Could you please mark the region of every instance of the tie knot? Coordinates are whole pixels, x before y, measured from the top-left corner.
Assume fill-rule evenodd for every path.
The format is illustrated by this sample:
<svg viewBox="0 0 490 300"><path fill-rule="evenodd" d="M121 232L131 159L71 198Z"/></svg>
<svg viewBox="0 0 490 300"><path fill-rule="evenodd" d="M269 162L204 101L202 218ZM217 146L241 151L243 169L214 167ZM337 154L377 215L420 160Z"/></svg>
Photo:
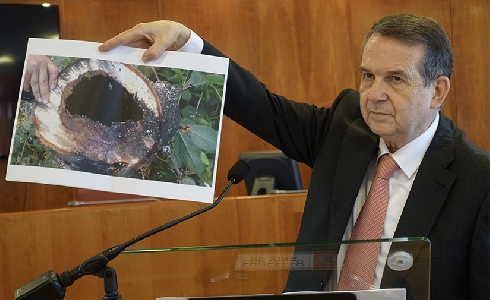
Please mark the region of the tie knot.
<svg viewBox="0 0 490 300"><path fill-rule="evenodd" d="M380 156L376 173L376 177L380 177L384 179L389 179L392 175L399 167L398 165L391 155L387 154Z"/></svg>

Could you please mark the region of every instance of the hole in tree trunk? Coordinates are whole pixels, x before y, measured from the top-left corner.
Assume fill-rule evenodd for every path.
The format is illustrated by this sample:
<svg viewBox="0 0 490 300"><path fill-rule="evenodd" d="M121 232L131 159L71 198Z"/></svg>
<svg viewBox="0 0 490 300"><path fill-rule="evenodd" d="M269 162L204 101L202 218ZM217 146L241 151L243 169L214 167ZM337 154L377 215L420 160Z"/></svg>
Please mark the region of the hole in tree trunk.
<svg viewBox="0 0 490 300"><path fill-rule="evenodd" d="M141 120L143 117L143 111L137 104L133 96L118 82L111 77L100 75L93 75L95 76L84 77L74 86L72 92L65 100L65 108L71 115L75 115L87 117L94 121L97 121L107 126L111 126L115 122L124 122L130 120L134 122Z"/></svg>

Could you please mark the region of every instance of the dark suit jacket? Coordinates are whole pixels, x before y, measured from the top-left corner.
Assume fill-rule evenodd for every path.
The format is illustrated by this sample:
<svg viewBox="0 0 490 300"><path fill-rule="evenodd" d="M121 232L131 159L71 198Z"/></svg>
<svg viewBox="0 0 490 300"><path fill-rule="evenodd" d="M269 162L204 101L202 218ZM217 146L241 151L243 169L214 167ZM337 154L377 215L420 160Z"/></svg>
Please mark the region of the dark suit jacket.
<svg viewBox="0 0 490 300"><path fill-rule="evenodd" d="M358 91L346 89L340 93L331 108L327 109L288 100L271 92L251 74L230 60L224 111L226 115L244 127L281 150L291 158L309 165L313 170L302 221L297 242L322 241L341 241L363 178L370 161L378 151L379 136L375 135L364 122L360 112ZM431 242L431 299L489 299L489 227L490 155L467 140L463 132L441 113L437 131L421 163L395 233L394 237L427 237ZM311 286L297 284L291 277L286 290L311 290ZM220 52L205 42L203 53L222 56Z"/></svg>

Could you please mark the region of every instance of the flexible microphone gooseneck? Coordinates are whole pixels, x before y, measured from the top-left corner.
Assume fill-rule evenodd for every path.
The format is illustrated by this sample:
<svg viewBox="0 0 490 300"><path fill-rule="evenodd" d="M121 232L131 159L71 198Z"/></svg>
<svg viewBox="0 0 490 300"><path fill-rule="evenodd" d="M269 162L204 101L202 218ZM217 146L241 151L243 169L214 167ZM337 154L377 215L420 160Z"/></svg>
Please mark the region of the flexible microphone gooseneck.
<svg viewBox="0 0 490 300"><path fill-rule="evenodd" d="M70 286L78 279L86 275L93 275L107 267L108 262L115 258L128 247L159 232L163 231L209 210L217 206L229 190L232 185L241 182L245 177L249 171L249 167L244 161L237 161L228 172L228 184L218 198L211 204L185 216L169 222L136 237L122 244L110 248L86 260L81 264L73 269L65 271L58 276L55 272L50 270L39 277L26 284L15 291L15 300L60 300L64 298L66 287Z"/></svg>

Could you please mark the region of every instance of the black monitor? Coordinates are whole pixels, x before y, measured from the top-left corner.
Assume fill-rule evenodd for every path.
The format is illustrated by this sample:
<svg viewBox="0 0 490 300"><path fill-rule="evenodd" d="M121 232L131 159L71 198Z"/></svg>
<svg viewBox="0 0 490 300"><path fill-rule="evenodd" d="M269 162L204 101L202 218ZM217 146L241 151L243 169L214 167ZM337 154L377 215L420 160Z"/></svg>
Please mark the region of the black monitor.
<svg viewBox="0 0 490 300"><path fill-rule="evenodd" d="M304 192L301 177L299 170L298 162L289 158L281 151L277 150L271 151L249 152L243 152L239 155L239 159L249 164L250 170L244 180L249 195L257 195L281 193L289 193Z"/></svg>
<svg viewBox="0 0 490 300"><path fill-rule="evenodd" d="M10 148L10 141L14 122L26 51L27 44L29 37L58 39L60 34L59 21L59 8L55 5L48 6L25 4L0 4L0 128L0 157L7 156Z"/></svg>

